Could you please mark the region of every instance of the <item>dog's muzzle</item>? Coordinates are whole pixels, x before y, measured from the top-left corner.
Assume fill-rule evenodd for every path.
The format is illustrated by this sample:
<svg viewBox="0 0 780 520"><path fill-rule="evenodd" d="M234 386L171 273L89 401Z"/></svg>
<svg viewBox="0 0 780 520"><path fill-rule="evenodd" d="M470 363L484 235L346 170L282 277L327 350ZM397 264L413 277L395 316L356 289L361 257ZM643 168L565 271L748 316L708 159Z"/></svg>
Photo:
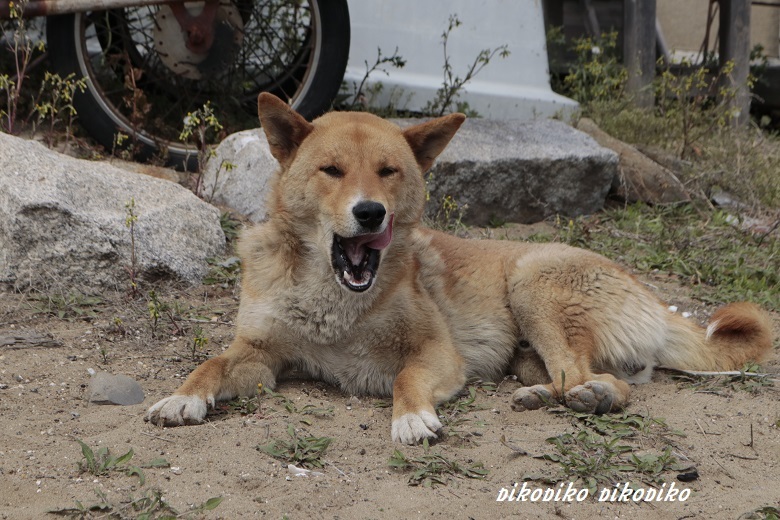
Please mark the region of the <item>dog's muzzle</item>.
<svg viewBox="0 0 780 520"><path fill-rule="evenodd" d="M344 237L334 234L332 246L332 264L338 280L351 291L360 292L367 290L374 282L379 264L381 250L386 248L392 240L393 224L394 215L391 214L384 230L378 233L372 233L349 237Z"/></svg>

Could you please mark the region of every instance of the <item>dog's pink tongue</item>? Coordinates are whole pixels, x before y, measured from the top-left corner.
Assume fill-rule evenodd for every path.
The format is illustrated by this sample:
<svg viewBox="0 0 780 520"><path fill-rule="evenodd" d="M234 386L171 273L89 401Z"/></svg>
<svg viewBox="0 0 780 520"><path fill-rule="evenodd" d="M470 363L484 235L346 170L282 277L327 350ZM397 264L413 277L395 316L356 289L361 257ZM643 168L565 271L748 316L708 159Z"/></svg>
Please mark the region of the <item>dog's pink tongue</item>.
<svg viewBox="0 0 780 520"><path fill-rule="evenodd" d="M343 245L346 253L353 265L360 265L366 252L363 248L368 248L377 250L381 250L387 247L390 243L392 239L392 231L394 215L391 215L385 230L382 233L365 235L352 238L345 240Z"/></svg>
<svg viewBox="0 0 780 520"><path fill-rule="evenodd" d="M370 236L371 239L372 240L364 244L369 248L377 250L381 250L387 247L390 243L392 239L393 222L394 218L394 214L391 214L387 225L385 231L377 235Z"/></svg>

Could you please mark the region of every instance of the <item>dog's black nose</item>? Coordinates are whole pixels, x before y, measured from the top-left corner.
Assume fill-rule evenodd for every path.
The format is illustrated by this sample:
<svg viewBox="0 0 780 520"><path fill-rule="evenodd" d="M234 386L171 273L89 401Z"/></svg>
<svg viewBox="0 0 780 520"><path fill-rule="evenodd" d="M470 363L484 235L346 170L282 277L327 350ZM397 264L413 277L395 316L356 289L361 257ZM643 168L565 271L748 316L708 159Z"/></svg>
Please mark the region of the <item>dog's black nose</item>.
<svg viewBox="0 0 780 520"><path fill-rule="evenodd" d="M375 229L382 223L386 214L386 209L382 204L372 201L362 201L355 205L352 210L354 216L360 225L368 229Z"/></svg>

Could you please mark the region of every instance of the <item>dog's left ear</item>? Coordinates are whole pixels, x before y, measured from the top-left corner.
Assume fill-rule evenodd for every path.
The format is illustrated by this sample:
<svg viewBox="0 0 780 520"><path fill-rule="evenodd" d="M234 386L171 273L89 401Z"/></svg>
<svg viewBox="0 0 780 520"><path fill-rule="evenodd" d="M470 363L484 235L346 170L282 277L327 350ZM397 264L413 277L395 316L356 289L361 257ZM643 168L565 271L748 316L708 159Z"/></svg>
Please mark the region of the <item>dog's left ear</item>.
<svg viewBox="0 0 780 520"><path fill-rule="evenodd" d="M455 113L407 128L403 133L406 140L412 150L423 173L430 169L435 159L445 148L466 118L462 113Z"/></svg>
<svg viewBox="0 0 780 520"><path fill-rule="evenodd" d="M263 92L258 97L258 116L262 127L267 137L272 154L285 169L293 159L298 148L305 138L310 134L314 127L282 100L271 94Z"/></svg>

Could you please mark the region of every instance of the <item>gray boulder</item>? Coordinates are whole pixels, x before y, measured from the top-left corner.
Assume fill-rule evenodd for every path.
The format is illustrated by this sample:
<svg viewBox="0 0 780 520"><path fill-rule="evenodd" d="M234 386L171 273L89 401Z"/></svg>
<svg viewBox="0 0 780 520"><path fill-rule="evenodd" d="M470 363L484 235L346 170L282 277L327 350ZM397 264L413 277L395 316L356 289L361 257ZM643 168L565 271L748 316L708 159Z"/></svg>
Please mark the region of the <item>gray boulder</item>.
<svg viewBox="0 0 780 520"><path fill-rule="evenodd" d="M541 120L526 122L471 119L466 121L436 162L428 176L428 189L430 193L429 216L437 212L443 198L450 196L461 205L468 205L462 221L474 225L486 225L494 218L503 221L531 224L559 214L568 217L594 213L602 208L617 171L618 158L615 153L598 145L592 138L562 122L554 120Z"/></svg>
<svg viewBox="0 0 780 520"><path fill-rule="evenodd" d="M266 136L261 129L253 129L232 134L222 141L204 169L203 182L203 197L216 205L229 207L256 223L266 219L266 200L271 185L270 180L279 165L275 158L271 155Z"/></svg>
<svg viewBox="0 0 780 520"><path fill-rule="evenodd" d="M29 288L72 287L88 290L102 288L125 290L130 286L128 270L131 266L131 233L126 224L126 203L134 199L137 220L134 231L137 274L139 279L153 280L170 277L197 284L208 269L206 259L223 252L225 240L219 221L219 211L177 184L124 171L105 163L81 160L62 155L33 142L0 133L0 282L21 289Z"/></svg>
<svg viewBox="0 0 780 520"><path fill-rule="evenodd" d="M430 193L429 216L435 215L443 198L449 196L468 207L463 220L468 224L485 225L494 217L507 221L525 223L537 222L556 214L573 217L601 210L617 172L618 157L615 153L598 145L591 137L559 121L543 120L529 122L470 119L462 127L426 177ZM257 129L234 134L225 139L207 165L204 191L207 201L212 194L214 203L230 207L257 222L265 218L267 193L270 187L270 178L279 166L271 155L264 134ZM404 127L420 122L414 119L402 119L393 121ZM225 168L225 164L235 165L230 171Z"/></svg>

